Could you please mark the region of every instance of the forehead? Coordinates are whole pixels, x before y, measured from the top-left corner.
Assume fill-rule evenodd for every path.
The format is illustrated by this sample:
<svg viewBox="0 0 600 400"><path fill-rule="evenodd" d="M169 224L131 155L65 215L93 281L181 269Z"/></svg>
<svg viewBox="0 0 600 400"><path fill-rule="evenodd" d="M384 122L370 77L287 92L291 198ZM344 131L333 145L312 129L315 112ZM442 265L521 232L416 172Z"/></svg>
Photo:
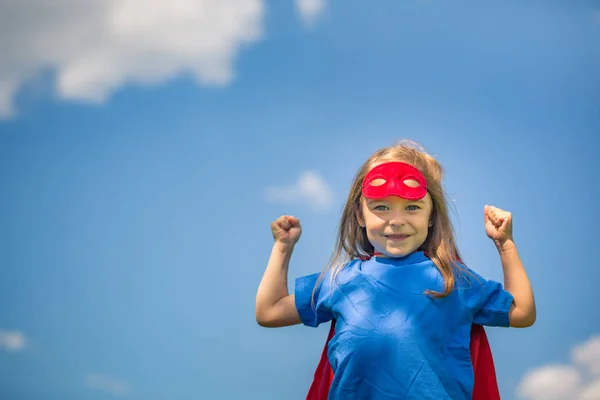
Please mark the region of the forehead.
<svg viewBox="0 0 600 400"><path fill-rule="evenodd" d="M416 200L405 199L399 196L392 195L377 199L368 198L361 194L361 201L363 204L386 203L404 203L419 204L431 206L433 204L432 199L429 193L426 194L423 198Z"/></svg>
<svg viewBox="0 0 600 400"><path fill-rule="evenodd" d="M404 199L410 199L414 200L422 198L427 192L427 181L421 171L411 164L399 161L393 161L380 163L376 165L367 172L362 182L362 194L368 198L374 199L381 198L388 196L398 196Z"/></svg>

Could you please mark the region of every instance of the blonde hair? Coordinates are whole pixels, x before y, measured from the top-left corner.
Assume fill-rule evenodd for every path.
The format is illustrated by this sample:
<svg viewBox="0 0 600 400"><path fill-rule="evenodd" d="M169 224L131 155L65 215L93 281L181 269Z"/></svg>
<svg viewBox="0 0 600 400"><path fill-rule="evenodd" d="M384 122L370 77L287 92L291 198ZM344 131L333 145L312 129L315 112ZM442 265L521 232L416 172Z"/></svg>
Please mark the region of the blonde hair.
<svg viewBox="0 0 600 400"><path fill-rule="evenodd" d="M332 271L332 280L342 270L348 261L358 258L368 258L372 256L374 251L373 245L369 242L365 229L360 226L355 213L360 209L360 202L362 194L362 183L369 170L379 163L391 161L401 161L412 165L421 171L427 182L428 192L432 200L432 212L431 216L432 226L429 230L427 238L419 250L424 251L436 266L443 278L444 284L444 289L441 293L427 289L426 293L438 298L448 296L454 288L455 278L455 270L460 266L457 262L460 258L455 239L454 230L450 219L445 195L442 184L443 169L441 165L419 145L413 141L403 140L393 146L383 148L373 153L358 170L351 185L350 192L342 213L337 235L336 245L326 268L315 285L315 291L321 281L328 272Z"/></svg>

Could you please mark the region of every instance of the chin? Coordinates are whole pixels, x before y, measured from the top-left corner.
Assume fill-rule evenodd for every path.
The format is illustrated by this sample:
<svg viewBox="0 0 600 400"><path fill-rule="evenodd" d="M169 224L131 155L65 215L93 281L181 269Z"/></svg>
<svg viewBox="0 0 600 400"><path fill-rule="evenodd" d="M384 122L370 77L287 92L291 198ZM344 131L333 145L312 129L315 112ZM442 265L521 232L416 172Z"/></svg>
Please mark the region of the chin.
<svg viewBox="0 0 600 400"><path fill-rule="evenodd" d="M401 258L406 256L410 254L412 252L398 251L385 251L381 253L390 258Z"/></svg>

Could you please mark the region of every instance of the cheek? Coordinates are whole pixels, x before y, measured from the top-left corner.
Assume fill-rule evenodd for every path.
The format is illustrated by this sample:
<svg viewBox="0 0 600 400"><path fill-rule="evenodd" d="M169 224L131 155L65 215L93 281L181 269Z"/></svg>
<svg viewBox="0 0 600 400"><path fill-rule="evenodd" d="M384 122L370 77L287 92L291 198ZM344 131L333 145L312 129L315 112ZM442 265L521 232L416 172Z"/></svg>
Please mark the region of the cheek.
<svg viewBox="0 0 600 400"><path fill-rule="evenodd" d="M380 220L376 218L370 218L365 221L366 223L366 228L367 236L372 237L378 236L382 229L382 225L381 220Z"/></svg>
<svg viewBox="0 0 600 400"><path fill-rule="evenodd" d="M372 227L377 226L380 220L377 216L368 210L363 210L362 214L364 223L368 227Z"/></svg>
<svg viewBox="0 0 600 400"><path fill-rule="evenodd" d="M416 220L415 222L422 230L426 231L430 229L430 221L429 217L425 217L421 216L420 217L417 222Z"/></svg>
<svg viewBox="0 0 600 400"><path fill-rule="evenodd" d="M369 214L367 219L366 217L365 221L367 225L368 229L374 230L381 229L381 227L385 222L380 218L373 214Z"/></svg>

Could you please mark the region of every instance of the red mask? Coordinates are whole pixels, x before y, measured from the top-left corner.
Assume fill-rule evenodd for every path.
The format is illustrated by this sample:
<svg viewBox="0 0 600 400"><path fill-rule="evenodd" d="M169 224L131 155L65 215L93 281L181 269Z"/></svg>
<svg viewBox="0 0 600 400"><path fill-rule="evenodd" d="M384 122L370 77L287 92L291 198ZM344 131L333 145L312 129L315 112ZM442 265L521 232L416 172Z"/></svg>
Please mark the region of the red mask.
<svg viewBox="0 0 600 400"><path fill-rule="evenodd" d="M398 196L405 199L412 200L417 200L423 198L427 192L427 182L423 174L416 168L409 164L401 162L388 162L379 165L370 170L363 181L362 192L365 197L373 199L377 199L392 195Z"/></svg>

